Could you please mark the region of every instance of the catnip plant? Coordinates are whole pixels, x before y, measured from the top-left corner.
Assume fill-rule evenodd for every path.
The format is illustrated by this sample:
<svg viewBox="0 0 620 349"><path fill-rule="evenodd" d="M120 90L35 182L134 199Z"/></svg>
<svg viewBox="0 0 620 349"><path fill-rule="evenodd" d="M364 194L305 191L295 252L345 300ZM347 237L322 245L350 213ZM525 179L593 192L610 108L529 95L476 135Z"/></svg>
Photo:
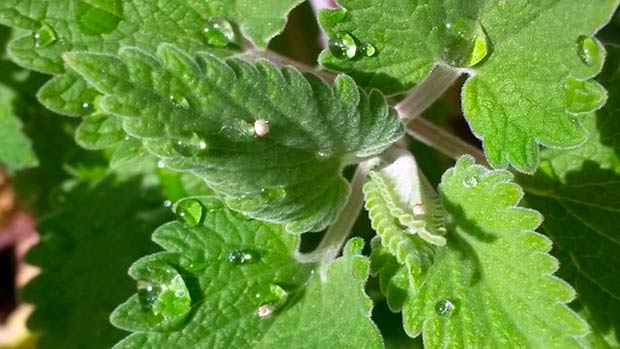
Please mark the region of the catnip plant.
<svg viewBox="0 0 620 349"><path fill-rule="evenodd" d="M28 252L27 261L42 270L20 293L24 301L35 304L28 323L39 348L495 348L614 348L620 345L620 92L620 22L614 15L619 0L340 0L336 2L291 0L1 0L2 53L0 81L0 163L12 179L20 203L35 215L40 242ZM460 132L451 126L462 120Z"/></svg>

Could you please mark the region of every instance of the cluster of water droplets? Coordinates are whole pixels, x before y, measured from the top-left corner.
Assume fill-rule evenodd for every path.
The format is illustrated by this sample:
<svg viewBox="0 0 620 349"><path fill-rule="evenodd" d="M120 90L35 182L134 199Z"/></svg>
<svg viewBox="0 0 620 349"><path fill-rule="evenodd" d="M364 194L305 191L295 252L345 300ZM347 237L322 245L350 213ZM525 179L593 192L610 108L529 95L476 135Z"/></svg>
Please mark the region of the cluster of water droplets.
<svg viewBox="0 0 620 349"><path fill-rule="evenodd" d="M376 48L371 43L362 43L350 33L346 32L337 32L329 41L329 48L331 53L336 57L340 59L354 59L363 56L370 57L374 56L377 52Z"/></svg>

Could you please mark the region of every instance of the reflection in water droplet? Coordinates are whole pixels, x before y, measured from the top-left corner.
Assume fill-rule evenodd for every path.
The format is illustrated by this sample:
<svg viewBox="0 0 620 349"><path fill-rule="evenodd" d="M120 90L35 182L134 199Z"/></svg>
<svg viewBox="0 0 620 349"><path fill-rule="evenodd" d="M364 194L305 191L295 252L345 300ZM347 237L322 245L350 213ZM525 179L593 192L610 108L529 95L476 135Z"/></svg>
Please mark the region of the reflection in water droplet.
<svg viewBox="0 0 620 349"><path fill-rule="evenodd" d="M352 59L356 57L359 49L357 40L350 34L346 32L338 32L334 37L329 40L329 48L332 54L336 57L342 59Z"/></svg>
<svg viewBox="0 0 620 349"><path fill-rule="evenodd" d="M205 38L206 42L209 46L218 47L224 47L234 42L235 38L235 34L231 24L227 21L221 18L213 17L207 19L206 25L203 29L203 34Z"/></svg>
<svg viewBox="0 0 620 349"><path fill-rule="evenodd" d="M51 27L44 23L43 23L39 30L33 33L34 44L35 48L43 48L49 46L57 41L57 36L55 32Z"/></svg>
<svg viewBox="0 0 620 349"><path fill-rule="evenodd" d="M228 257L229 261L235 264L247 264L256 262L258 260L259 256L256 252L248 250L235 250L230 253Z"/></svg>
<svg viewBox="0 0 620 349"><path fill-rule="evenodd" d="M166 200L163 202L163 206L168 208L172 206L172 201L170 200Z"/></svg>
<svg viewBox="0 0 620 349"><path fill-rule="evenodd" d="M567 108L567 112L576 114L590 112L599 108L605 103L606 97L605 91L601 85L592 80L583 81L572 77L566 78L565 87L565 96Z"/></svg>
<svg viewBox="0 0 620 349"><path fill-rule="evenodd" d="M83 102L82 104L82 108L84 109L88 109L90 108L90 104L87 102Z"/></svg>
<svg viewBox="0 0 620 349"><path fill-rule="evenodd" d="M579 57L584 64L588 66L591 66L601 61L602 52L601 48L593 38L582 35L578 38L577 45L577 52Z"/></svg>
<svg viewBox="0 0 620 349"><path fill-rule="evenodd" d="M173 147L176 152L181 155L185 157L192 157L200 155L201 152L207 149L208 145L206 141L202 139L194 132L189 139L179 140L173 143Z"/></svg>
<svg viewBox="0 0 620 349"><path fill-rule="evenodd" d="M168 265L162 265L155 268L148 268L145 273L146 278L137 281L137 288L138 298L143 311L154 315L149 319L159 325L174 325L183 320L191 308L191 299L187 288L184 281L175 269Z"/></svg>
<svg viewBox="0 0 620 349"><path fill-rule="evenodd" d="M447 318L451 316L454 312L455 308L454 304L449 300L448 299L444 299L444 300L439 301L436 305L435 309L438 315L443 318Z"/></svg>
<svg viewBox="0 0 620 349"><path fill-rule="evenodd" d="M447 23L445 27L446 32L443 55L443 60L450 65L458 67L472 67L483 61L492 52L492 45L482 26L479 21L466 18L461 18L457 20Z"/></svg>
<svg viewBox="0 0 620 349"><path fill-rule="evenodd" d="M360 49L361 53L362 53L368 57L371 57L375 55L376 53L376 49L372 44L369 43L363 44Z"/></svg>
<svg viewBox="0 0 620 349"><path fill-rule="evenodd" d="M85 34L90 35L106 34L110 33L116 29L123 18L123 8L121 0L77 0L75 7L76 17L79 29Z"/></svg>
<svg viewBox="0 0 620 349"><path fill-rule="evenodd" d="M176 213L178 220L186 224L190 227L194 227L200 224L204 218L205 214L205 209L201 202L196 199L185 199L178 203L176 207Z"/></svg>
<svg viewBox="0 0 620 349"><path fill-rule="evenodd" d="M202 259L204 258L192 258L182 257L180 260L180 264L181 264L183 268L190 272L194 273L198 273L206 268L206 262Z"/></svg>
<svg viewBox="0 0 620 349"><path fill-rule="evenodd" d="M263 119L259 119L254 122L253 128L255 136L261 137L265 136L269 133L270 129L269 122Z"/></svg>
<svg viewBox="0 0 620 349"><path fill-rule="evenodd" d="M477 178L473 176L469 176L463 179L463 185L468 188L473 188L477 186L478 182Z"/></svg>
<svg viewBox="0 0 620 349"><path fill-rule="evenodd" d="M256 294L256 297L260 303L257 313L258 317L262 319L272 315L273 312L280 307L285 304L288 297L288 292L286 291L280 286L276 284L270 284L268 289L263 290L259 293Z"/></svg>

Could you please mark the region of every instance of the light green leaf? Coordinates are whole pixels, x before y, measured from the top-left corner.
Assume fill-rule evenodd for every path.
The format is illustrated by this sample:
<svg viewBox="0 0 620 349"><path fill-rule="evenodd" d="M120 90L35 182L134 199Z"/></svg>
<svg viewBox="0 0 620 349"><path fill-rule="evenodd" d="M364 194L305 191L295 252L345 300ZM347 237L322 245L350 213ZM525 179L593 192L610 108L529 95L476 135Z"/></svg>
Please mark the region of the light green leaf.
<svg viewBox="0 0 620 349"><path fill-rule="evenodd" d="M439 188L445 209L450 214L446 247L431 247L417 236L408 234L385 213L380 196L370 195L366 201L375 203L369 207L373 225L382 239L383 247L375 242L374 247L386 250L373 252L374 256L383 256L374 264L374 271L382 271L382 288L387 295L394 298L390 304L394 311L402 308L406 332L413 337L423 334L426 348L580 348L578 338L587 332L586 324L564 304L574 299L575 294L569 285L552 275L558 267L557 261L547 253L551 247L550 241L533 231L542 221L538 212L516 206L523 195L520 187L511 182L513 175L504 171L491 171L474 164L472 157L463 157L444 175ZM404 249L395 254L393 246L412 245L412 240L423 247L412 248L408 255ZM398 236L399 244L391 241L387 233Z"/></svg>
<svg viewBox="0 0 620 349"><path fill-rule="evenodd" d="M16 96L12 90L4 85L0 84L0 166L4 166L11 172L38 165L38 160L32 148L30 141L22 131L22 122L16 114L13 106Z"/></svg>
<svg viewBox="0 0 620 349"><path fill-rule="evenodd" d="M362 244L360 240L354 240L345 249L344 255L329 265L324 279L312 270L317 266L311 263L299 263L295 257L300 237L286 233L282 226L250 220L225 208L218 200L208 197L186 199L176 205L176 214L185 213L181 222L171 222L160 227L153 235L153 239L167 250L138 260L129 271L138 282L140 290L113 313L112 322L119 327L136 332L117 344L114 348L217 348L221 347L242 348L250 347L269 348L303 347L310 348L381 348L381 338L369 318L371 303L362 290L368 275L368 260L360 255Z"/></svg>
<svg viewBox="0 0 620 349"><path fill-rule="evenodd" d="M145 147L173 169L190 171L204 179L210 187L223 196L229 206L252 217L273 222L286 222L289 232L320 231L334 221L348 194L348 185L340 173L343 165L380 152L403 135L402 125L381 94L375 91L366 94L347 76L339 76L331 87L315 76L301 73L292 67L278 69L266 61L251 64L237 59L222 61L208 54L201 54L197 63L175 47L163 44L155 58L133 48L123 48L118 57L86 53L66 54L67 64L105 95L98 107L108 113L122 117L124 130L133 137L142 139Z"/></svg>
<svg viewBox="0 0 620 349"><path fill-rule="evenodd" d="M584 123L590 133L590 138L583 146L569 151L548 150L542 153L542 161L539 173L531 178L521 177L520 181L528 194L526 198L528 205L542 212L546 219L541 231L553 240L564 260L561 271L576 288L580 296L574 307L579 310L590 324L593 331L588 338L594 348L605 348L617 346L620 329L620 319L613 310L620 308L620 277L618 273L620 258L617 251L620 246L620 230L618 226L618 215L620 211L620 162L618 156L620 152L620 108L620 47L609 47L609 56L599 80L609 91L609 102L604 108L586 118Z"/></svg>
<svg viewBox="0 0 620 349"><path fill-rule="evenodd" d="M389 93L403 91L422 81L435 64L449 64L472 75L463 88L463 108L473 132L484 141L485 152L493 167L513 166L520 171L533 172L538 164L538 145L557 147L577 146L585 141L586 136L575 115L599 108L604 104L605 92L597 83L588 80L600 70L605 54L600 42L589 38L609 20L618 4L618 0L597 0L584 2L580 0L511 1L489 0L463 1L422 1L394 0L387 2L364 0L339 0L343 9L326 11L321 14L321 24L331 37L343 32L351 34L361 44L373 44L377 52L369 58L361 53L354 59L339 59L327 50L321 54L321 61L324 66L350 73L364 86L377 87Z"/></svg>
<svg viewBox="0 0 620 349"><path fill-rule="evenodd" d="M30 251L27 258L29 262L42 268L42 272L23 289L24 300L35 304L35 310L29 321L29 326L40 335L38 348L64 348L68 349L89 348L108 348L122 337L123 333L109 324L109 316L116 305L131 294L134 289L133 282L126 275L126 270L134 260L154 251L154 245L148 242L153 229L169 219L169 213L161 204L163 200L154 188L145 188L137 177L122 181L110 174L96 184L68 180L55 194L56 208L38 222L37 230L41 237L41 242Z"/></svg>

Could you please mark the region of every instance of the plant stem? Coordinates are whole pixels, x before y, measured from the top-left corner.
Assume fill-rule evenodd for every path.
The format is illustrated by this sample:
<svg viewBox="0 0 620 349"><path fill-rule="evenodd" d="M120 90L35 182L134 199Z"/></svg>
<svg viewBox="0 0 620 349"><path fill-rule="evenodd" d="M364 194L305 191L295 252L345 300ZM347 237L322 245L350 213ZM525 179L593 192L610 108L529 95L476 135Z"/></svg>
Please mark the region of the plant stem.
<svg viewBox="0 0 620 349"><path fill-rule="evenodd" d="M464 154L470 154L475 158L477 163L488 166L488 163L485 156L481 150L444 130L436 126L426 119L420 118L415 118L406 124L406 132L415 139L456 160Z"/></svg>
<svg viewBox="0 0 620 349"><path fill-rule="evenodd" d="M363 195L362 188L364 181L370 170L377 162L377 158L374 158L361 163L357 167L351 183L351 193L336 222L329 227L319 245L314 252L307 254L298 254L296 258L302 262L313 262L320 261L322 271L337 257L362 209L363 203Z"/></svg>
<svg viewBox="0 0 620 349"><path fill-rule="evenodd" d="M395 107L403 119L408 120L414 119L435 102L456 80L461 74L461 72L452 68L439 63L431 72L429 76L421 83L416 86L407 97L400 102Z"/></svg>

